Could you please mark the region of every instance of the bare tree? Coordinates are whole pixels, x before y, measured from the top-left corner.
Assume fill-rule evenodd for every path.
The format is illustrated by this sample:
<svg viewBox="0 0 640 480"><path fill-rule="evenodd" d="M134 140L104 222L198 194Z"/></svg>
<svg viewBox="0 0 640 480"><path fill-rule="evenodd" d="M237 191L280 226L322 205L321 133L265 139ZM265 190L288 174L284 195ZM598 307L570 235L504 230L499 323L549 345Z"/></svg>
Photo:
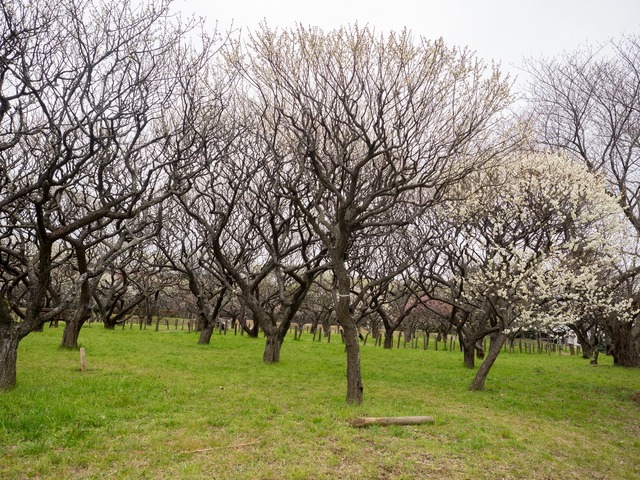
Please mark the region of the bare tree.
<svg viewBox="0 0 640 480"><path fill-rule="evenodd" d="M347 403L360 403L363 397L357 327L352 312L350 255L356 242L375 237L384 242L384 235L408 225L440 199L444 186L463 177L479 163L504 148L504 143L496 135L501 110L509 103L509 86L496 69L489 71L467 51L447 48L442 41L414 40L408 32L379 36L367 28L352 27L326 33L316 29L299 28L292 31L273 31L264 26L251 40L247 76L263 106L263 119L271 132L272 148L286 163L279 171L287 171L286 192L324 245L332 262L337 320L345 335L347 358Z"/></svg>
<svg viewBox="0 0 640 480"><path fill-rule="evenodd" d="M49 289L55 245L63 241L74 246L78 265L83 263L82 231L103 232L115 228L166 198L179 184L178 164L184 159L168 155L175 123L169 122L176 96L180 97L179 65L207 60L201 56L190 56L184 47L185 29L167 15L168 2L160 1L144 6L125 1L104 9L99 1L65 0L54 4L38 0L25 5L18 2L2 3L3 41L0 51L12 51L1 63L2 130L0 214L2 218L2 294L5 307L21 318L20 323L5 315L2 320L0 388L10 388L15 382L15 361L18 342L47 319L41 313ZM86 312L90 298L85 288L92 272L81 267L74 284L83 292L78 311ZM75 298L65 297L47 315L56 315L73 303Z"/></svg>
<svg viewBox="0 0 640 480"><path fill-rule="evenodd" d="M156 292L150 292L141 287L139 279L153 273L144 257L144 245L138 245L128 249L109 262L107 267L94 286L92 295L94 302L93 310L106 329L114 329L116 325L123 324L145 299Z"/></svg>
<svg viewBox="0 0 640 480"><path fill-rule="evenodd" d="M201 227L206 235L205 244L219 268L218 278L227 289L233 289L253 315L253 320L264 330L267 340L263 359L266 363L279 362L281 346L290 324L317 274L323 270L324 256L306 225L296 216L291 204L278 195L268 171L276 166L265 163L261 154L255 155L251 150L241 149L225 163L220 163L200 176L193 190L180 198L183 208ZM260 144L255 137L248 142Z"/></svg>
<svg viewBox="0 0 640 480"><path fill-rule="evenodd" d="M181 275L188 284L188 290L196 301L198 320L198 330L200 331L199 344L209 344L220 313L229 299L229 290L224 282L220 280L221 270L215 259L210 253L207 242L207 231L197 222L177 206L173 210L172 218L162 233L156 240L158 247L163 253L170 269Z"/></svg>

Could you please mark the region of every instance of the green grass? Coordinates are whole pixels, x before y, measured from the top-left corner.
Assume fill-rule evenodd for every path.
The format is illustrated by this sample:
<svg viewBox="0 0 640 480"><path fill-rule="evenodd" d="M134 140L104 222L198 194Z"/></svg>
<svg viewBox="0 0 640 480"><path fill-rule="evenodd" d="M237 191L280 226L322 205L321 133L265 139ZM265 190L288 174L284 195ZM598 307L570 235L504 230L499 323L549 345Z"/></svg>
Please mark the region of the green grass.
<svg viewBox="0 0 640 480"><path fill-rule="evenodd" d="M387 351L369 344L361 349L365 403L356 407L345 405L344 352L337 336L328 344L313 343L306 333L299 342L288 337L283 347L281 364L268 366L261 363L264 340L215 334L209 347L197 345L197 336L180 331L125 330L107 331L96 325L82 330L80 340L87 353L87 372L79 371L79 352L58 349L62 329L48 329L28 336L20 345L17 388L0 395L0 479L44 478L253 479L309 478L372 479L390 478L459 479L533 478L538 479L640 479L640 371L611 367L611 359L601 357L603 366L591 367L579 357L502 353L491 372L484 393L467 390L474 372L464 369L460 352L403 349ZM435 425L352 428L348 421L358 416L434 415Z"/></svg>

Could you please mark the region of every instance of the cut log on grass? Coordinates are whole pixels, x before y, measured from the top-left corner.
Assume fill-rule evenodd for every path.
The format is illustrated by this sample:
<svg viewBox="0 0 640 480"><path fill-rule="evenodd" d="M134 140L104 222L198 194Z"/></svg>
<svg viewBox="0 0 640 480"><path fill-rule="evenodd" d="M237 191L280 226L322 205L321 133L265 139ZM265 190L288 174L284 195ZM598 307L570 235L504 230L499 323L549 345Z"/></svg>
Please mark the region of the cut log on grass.
<svg viewBox="0 0 640 480"><path fill-rule="evenodd" d="M354 427L362 427L372 425L415 425L429 423L434 423L435 421L434 417L428 416L405 416L403 417L363 417L354 419L350 424Z"/></svg>

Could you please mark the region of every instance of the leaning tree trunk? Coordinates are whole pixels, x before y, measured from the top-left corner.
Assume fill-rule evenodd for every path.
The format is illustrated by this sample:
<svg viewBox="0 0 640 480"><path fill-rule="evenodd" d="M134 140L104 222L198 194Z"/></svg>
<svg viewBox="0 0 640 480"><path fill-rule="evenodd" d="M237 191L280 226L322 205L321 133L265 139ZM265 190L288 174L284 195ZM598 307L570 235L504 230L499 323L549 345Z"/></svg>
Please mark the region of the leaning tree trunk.
<svg viewBox="0 0 640 480"><path fill-rule="evenodd" d="M198 340L198 344L205 345L209 344L215 327L215 322L210 320L202 322L202 327L200 331L200 335Z"/></svg>
<svg viewBox="0 0 640 480"><path fill-rule="evenodd" d="M483 390L489 372L501 350L507 338L507 335L501 332L493 334L490 338L490 345L488 354L479 368L471 384L470 389L476 391Z"/></svg>
<svg viewBox="0 0 640 480"><path fill-rule="evenodd" d="M629 322L614 320L608 324L612 342L611 349L611 353L614 359L614 365L626 367L640 367L640 347L634 336L634 331L633 322Z"/></svg>

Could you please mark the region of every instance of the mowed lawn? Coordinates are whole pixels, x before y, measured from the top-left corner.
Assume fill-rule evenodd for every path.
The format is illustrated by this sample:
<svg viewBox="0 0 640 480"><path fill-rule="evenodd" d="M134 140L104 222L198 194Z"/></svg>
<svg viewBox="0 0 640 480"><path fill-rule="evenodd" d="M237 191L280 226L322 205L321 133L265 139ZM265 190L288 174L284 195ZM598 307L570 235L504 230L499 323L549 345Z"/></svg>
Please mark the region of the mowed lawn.
<svg viewBox="0 0 640 480"><path fill-rule="evenodd" d="M467 390L474 372L463 368L461 352L403 349L385 350L370 343L361 348L365 401L360 407L345 405L345 356L338 336L329 343L314 343L310 334L303 334L301 341L287 336L279 365L262 365L263 338L215 334L209 346L197 345L197 335L179 330L104 330L100 325L83 328L79 339L87 354L87 371L80 372L79 352L58 349L62 329L45 328L44 332L31 334L20 344L17 388L0 395L0 479L60 478L237 479L398 479L640 479L640 371L613 367L609 357L600 356L602 366L592 367L577 355L502 353L491 372L484 393ZM437 420L433 425L354 428L348 422L359 416L394 416L431 415Z"/></svg>

